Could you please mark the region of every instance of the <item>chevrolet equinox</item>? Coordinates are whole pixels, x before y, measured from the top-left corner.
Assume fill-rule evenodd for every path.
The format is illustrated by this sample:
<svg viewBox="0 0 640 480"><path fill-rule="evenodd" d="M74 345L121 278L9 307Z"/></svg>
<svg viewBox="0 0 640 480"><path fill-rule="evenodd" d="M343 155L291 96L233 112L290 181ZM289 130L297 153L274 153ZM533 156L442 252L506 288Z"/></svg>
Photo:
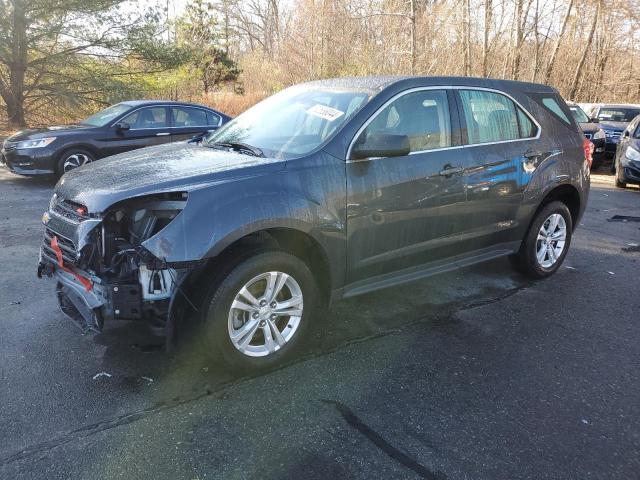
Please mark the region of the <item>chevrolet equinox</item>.
<svg viewBox="0 0 640 480"><path fill-rule="evenodd" d="M45 230L37 274L54 277L60 309L85 331L100 331L105 323L120 320L144 321L166 336L170 345L184 319L196 319L206 350L235 367L254 369L272 365L291 355L311 323L316 306L507 255L521 272L537 279L549 276L560 268L588 200L592 144L585 138L558 91L543 85L500 80L444 77L370 77L323 80L290 87L263 101L199 141L157 146L121 154L72 170L59 181L44 218Z"/></svg>

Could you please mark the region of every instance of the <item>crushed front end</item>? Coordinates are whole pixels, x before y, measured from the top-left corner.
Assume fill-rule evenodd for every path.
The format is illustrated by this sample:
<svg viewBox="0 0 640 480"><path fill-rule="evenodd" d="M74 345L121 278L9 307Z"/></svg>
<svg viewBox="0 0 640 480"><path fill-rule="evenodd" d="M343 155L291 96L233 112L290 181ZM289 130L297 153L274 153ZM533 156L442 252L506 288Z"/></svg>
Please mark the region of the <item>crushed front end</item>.
<svg viewBox="0 0 640 480"><path fill-rule="evenodd" d="M197 266L198 262L168 262L152 254L142 243L156 236L180 215L187 202L188 194L184 192L171 192L131 198L118 202L103 212L89 212L85 206L54 195L43 217L45 226L44 239L40 252L38 275L52 277L57 281L56 290L60 307L84 332L101 331L105 323L114 320L126 320L147 321L155 330L165 334L175 298L185 277Z"/></svg>

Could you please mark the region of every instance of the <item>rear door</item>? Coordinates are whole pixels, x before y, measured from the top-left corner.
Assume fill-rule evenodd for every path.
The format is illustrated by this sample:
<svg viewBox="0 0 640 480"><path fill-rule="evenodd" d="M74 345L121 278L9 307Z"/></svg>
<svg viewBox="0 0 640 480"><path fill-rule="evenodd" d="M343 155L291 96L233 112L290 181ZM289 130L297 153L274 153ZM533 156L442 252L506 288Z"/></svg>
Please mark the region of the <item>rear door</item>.
<svg viewBox="0 0 640 480"><path fill-rule="evenodd" d="M463 234L464 251L478 251L484 249L496 249L503 243L517 240L518 212L526 189L533 172L532 164L554 149L555 145L550 147L539 139L540 128L532 117L510 97L501 92L484 89L463 88L455 90L463 128L463 141L469 145L465 150L465 182L467 186L467 203L465 228Z"/></svg>
<svg viewBox="0 0 640 480"><path fill-rule="evenodd" d="M354 140L355 145L377 134L408 135L411 153L403 156L347 160L347 188L348 280L352 283L437 260L444 260L458 253L459 234L462 228L461 215L465 202L465 190L462 172L463 154L460 144L457 114L451 92L444 89L425 89L404 92L390 101L368 120Z"/></svg>
<svg viewBox="0 0 640 480"><path fill-rule="evenodd" d="M169 126L169 115L168 108L164 106L154 106L152 107L144 107L134 111L116 123L127 125L129 129L119 129L114 126L110 126L107 140L107 154L111 155L145 147L171 142L171 132Z"/></svg>
<svg viewBox="0 0 640 480"><path fill-rule="evenodd" d="M172 130L172 141L181 141L190 139L197 135L215 130L220 124L221 120L219 116L202 108L186 106L171 106Z"/></svg>

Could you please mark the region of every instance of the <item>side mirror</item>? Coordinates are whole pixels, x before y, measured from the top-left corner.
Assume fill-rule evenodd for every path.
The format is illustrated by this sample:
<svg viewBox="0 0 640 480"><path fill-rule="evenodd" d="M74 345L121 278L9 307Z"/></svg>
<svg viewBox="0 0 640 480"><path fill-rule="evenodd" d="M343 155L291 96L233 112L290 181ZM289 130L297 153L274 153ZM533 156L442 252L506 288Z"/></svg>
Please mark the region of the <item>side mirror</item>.
<svg viewBox="0 0 640 480"><path fill-rule="evenodd" d="M200 143L209 132L203 132L191 137L188 141L188 143Z"/></svg>
<svg viewBox="0 0 640 480"><path fill-rule="evenodd" d="M599 119L595 117L590 117L589 120L590 123L599 123Z"/></svg>
<svg viewBox="0 0 640 480"><path fill-rule="evenodd" d="M626 128L623 132L622 137L625 138L629 137L630 135L630 134L629 130L626 130Z"/></svg>
<svg viewBox="0 0 640 480"><path fill-rule="evenodd" d="M117 123L113 126L119 131L125 131L130 130L131 127L130 124L129 124L125 122L121 122Z"/></svg>
<svg viewBox="0 0 640 480"><path fill-rule="evenodd" d="M404 156L409 154L411 150L408 136L404 135L387 134L383 133L376 133L364 138L360 137L353 147L351 153L351 159L364 159L374 157L391 157Z"/></svg>

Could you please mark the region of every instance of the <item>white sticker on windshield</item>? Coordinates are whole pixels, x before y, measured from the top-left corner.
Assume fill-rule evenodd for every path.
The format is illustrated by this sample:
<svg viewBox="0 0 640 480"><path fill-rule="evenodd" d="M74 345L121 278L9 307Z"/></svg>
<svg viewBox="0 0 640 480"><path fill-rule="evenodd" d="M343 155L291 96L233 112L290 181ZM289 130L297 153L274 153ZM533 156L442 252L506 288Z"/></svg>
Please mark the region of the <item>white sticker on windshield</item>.
<svg viewBox="0 0 640 480"><path fill-rule="evenodd" d="M329 121L333 121L340 117L340 116L344 115L344 112L321 104L316 104L308 109L306 112L307 114L316 116L324 119Z"/></svg>

